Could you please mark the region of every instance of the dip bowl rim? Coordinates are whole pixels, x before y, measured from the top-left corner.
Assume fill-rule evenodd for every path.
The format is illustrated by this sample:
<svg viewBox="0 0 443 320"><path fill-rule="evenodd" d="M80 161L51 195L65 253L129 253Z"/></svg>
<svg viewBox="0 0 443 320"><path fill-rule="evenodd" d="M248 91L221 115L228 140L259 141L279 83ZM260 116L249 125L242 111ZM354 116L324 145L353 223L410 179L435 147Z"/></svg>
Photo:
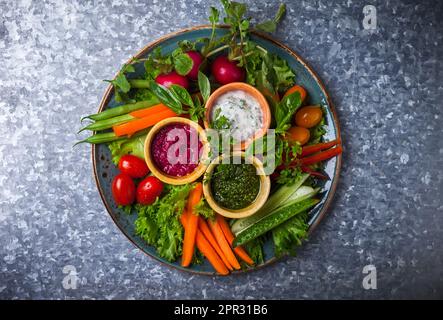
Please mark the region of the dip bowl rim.
<svg viewBox="0 0 443 320"><path fill-rule="evenodd" d="M165 183L173 185L182 185L196 181L205 171L207 167L209 156L209 152L210 148L205 130L197 123L189 119L182 117L172 117L160 121L152 127L146 137L144 144L144 152L145 160L151 173L160 180ZM192 172L184 176L175 176L169 175L158 168L153 159L151 152L151 146L155 136L163 128L174 123L182 123L190 126L197 130L199 139L202 143L202 153L197 166Z"/></svg>
<svg viewBox="0 0 443 320"><path fill-rule="evenodd" d="M238 150L231 153L224 153L214 158L208 166L204 175L203 182L203 192L206 200L210 207L217 213L228 218L244 218L252 215L258 211L265 203L269 197L271 186L270 177L265 174L263 163L256 157L252 155L247 156L245 152L240 150ZM221 163L222 160L228 157L232 157L238 156L245 158L246 156L252 160L252 164L260 173L260 189L254 202L244 208L235 210L228 209L221 206L216 202L212 195L210 180L210 178L216 166Z"/></svg>
<svg viewBox="0 0 443 320"><path fill-rule="evenodd" d="M253 136L234 145L233 148L235 150L244 150L254 141L264 136L270 127L271 123L271 112L269 104L266 98L258 89L251 85L244 82L232 82L227 84L223 85L212 92L207 101L205 105L205 115L203 123L206 129L210 129L210 126L212 110L217 99L223 94L227 92L232 91L239 90L244 91L253 96L258 102L262 111L263 115L263 124L261 128L257 128Z"/></svg>

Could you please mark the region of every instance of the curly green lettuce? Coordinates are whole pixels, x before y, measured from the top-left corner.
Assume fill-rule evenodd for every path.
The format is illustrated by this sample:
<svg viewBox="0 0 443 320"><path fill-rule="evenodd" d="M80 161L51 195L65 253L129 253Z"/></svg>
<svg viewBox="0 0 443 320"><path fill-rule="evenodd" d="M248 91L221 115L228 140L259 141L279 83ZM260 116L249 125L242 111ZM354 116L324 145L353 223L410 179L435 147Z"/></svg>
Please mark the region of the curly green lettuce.
<svg viewBox="0 0 443 320"><path fill-rule="evenodd" d="M135 208L138 214L138 217L135 222L135 232L148 244L154 246L161 257L169 261L174 261L182 254L183 230L179 218L185 207L188 196L193 186L189 184L179 186L165 185L165 196L159 198L151 205L136 205Z"/></svg>
<svg viewBox="0 0 443 320"><path fill-rule="evenodd" d="M306 222L308 214L306 211L302 213L297 215L272 230L272 236L274 244L274 251L276 256L279 257L286 254L296 255L296 248L302 244L302 240L307 237L309 225Z"/></svg>

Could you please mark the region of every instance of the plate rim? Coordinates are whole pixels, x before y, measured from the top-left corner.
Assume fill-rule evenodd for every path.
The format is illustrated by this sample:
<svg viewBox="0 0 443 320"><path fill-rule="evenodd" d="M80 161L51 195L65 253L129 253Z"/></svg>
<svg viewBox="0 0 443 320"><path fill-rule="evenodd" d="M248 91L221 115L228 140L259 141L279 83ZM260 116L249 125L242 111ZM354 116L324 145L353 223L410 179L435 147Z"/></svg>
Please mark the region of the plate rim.
<svg viewBox="0 0 443 320"><path fill-rule="evenodd" d="M96 148L94 144L91 144L91 153L94 179L101 198L106 210L114 223L130 242L146 255L167 266L172 269L188 273L210 276L220 276L216 272L200 271L182 267L162 260L157 256L145 251L140 245L136 243L116 220L111 212L111 208L105 198L104 193L99 181L97 171L97 166L95 154ZM269 41L284 50L302 64L316 81L323 92L331 112L337 135L337 139L342 140L340 127L337 112L323 82L312 68L298 53L270 35L253 29L250 33ZM332 202L337 189L338 183L340 176L342 161L342 153L336 159L334 174L328 196L325 200L323 205L315 220L308 230L308 235L311 235L325 216ZM208 24L204 24L185 28L164 35L155 40L150 42L124 63L128 64L141 56L154 47L166 40L188 32L193 31L213 28ZM252 268L238 270L230 273L230 276L235 275L239 275L259 270L285 258L285 256L278 258L274 256L267 261ZM100 102L98 112L102 111L109 101L113 88L112 84L109 84ZM223 30L230 27L226 25L220 25L216 27Z"/></svg>

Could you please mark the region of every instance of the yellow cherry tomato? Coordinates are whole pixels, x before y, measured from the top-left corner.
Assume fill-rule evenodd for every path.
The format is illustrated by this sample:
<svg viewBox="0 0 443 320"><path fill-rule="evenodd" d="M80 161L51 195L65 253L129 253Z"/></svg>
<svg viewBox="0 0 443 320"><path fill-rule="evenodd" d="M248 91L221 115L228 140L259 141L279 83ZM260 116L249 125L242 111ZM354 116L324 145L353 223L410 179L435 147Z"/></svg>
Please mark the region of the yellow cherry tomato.
<svg viewBox="0 0 443 320"><path fill-rule="evenodd" d="M288 89L284 95L284 97L285 97L295 92L299 92L300 94L301 102L303 103L307 95L307 93L305 89L302 86L296 85Z"/></svg>
<svg viewBox="0 0 443 320"><path fill-rule="evenodd" d="M321 120L323 116L323 114L322 109L318 106L307 106L300 109L296 112L295 119L295 124L300 127L307 128L311 128L317 125Z"/></svg>
<svg viewBox="0 0 443 320"><path fill-rule="evenodd" d="M294 142L297 141L302 145L306 144L309 141L310 137L310 132L307 128L300 127L294 126L296 127L292 127L287 131L286 136L286 138L290 141Z"/></svg>

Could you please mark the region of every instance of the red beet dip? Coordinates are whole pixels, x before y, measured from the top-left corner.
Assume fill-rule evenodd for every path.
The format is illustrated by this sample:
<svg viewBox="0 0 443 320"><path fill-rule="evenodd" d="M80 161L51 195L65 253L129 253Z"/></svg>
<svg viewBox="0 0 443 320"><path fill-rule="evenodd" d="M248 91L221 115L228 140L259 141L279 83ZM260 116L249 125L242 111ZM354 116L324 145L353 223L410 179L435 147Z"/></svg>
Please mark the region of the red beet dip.
<svg viewBox="0 0 443 320"><path fill-rule="evenodd" d="M202 143L198 137L197 130L186 124L180 123L175 123L164 127L156 134L151 145L151 154L155 164L158 169L169 175L177 177L184 176L194 171L198 164L198 163L202 149Z"/></svg>

